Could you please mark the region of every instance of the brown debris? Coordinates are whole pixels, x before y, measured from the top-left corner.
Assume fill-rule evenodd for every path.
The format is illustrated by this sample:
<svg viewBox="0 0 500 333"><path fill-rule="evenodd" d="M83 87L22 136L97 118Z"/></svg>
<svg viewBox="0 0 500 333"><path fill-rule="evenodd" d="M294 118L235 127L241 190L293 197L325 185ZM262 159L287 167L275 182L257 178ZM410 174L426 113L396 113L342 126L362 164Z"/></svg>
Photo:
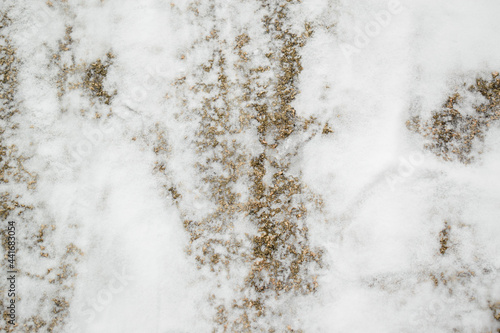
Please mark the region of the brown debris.
<svg viewBox="0 0 500 333"><path fill-rule="evenodd" d="M110 106L112 98L116 93L111 94L104 89L104 81L106 77L108 72L108 68L111 66L114 55L110 52L106 55L106 59L103 61L100 59L89 65L86 70L86 75L83 81L83 87L94 97L98 99L103 103Z"/></svg>
<svg viewBox="0 0 500 333"><path fill-rule="evenodd" d="M462 114L459 110L458 104L461 98L461 94L457 93L449 97L447 101L443 106L441 110L434 112L430 120L423 120L418 116L414 117L407 121L407 126L410 130L420 134L427 138L429 142L425 144L425 148L447 161L456 160L467 165L474 160L474 148L484 140L484 136L489 127L500 119L500 79L497 72L493 72L491 80L476 79L476 84L469 87L469 91L473 93L478 94L486 98L487 102L479 105L474 105L475 113L471 115Z"/></svg>
<svg viewBox="0 0 500 333"><path fill-rule="evenodd" d="M448 224L449 223L445 221L445 227L440 233L440 243L441 245L440 250L440 254L443 255L444 255L449 247L448 244L449 236L449 232L451 228Z"/></svg>
<svg viewBox="0 0 500 333"><path fill-rule="evenodd" d="M235 296L232 308L214 302L215 314L214 321L226 331L251 332L259 329L258 322L264 320L266 311L274 312L268 305L269 298L288 293L312 293L319 287L317 277L309 272L312 264L321 267L322 250L310 248L306 220L308 212L305 205L313 199L315 205L321 201L306 194L300 178L290 173L290 157L297 152L285 155L278 152L281 143L297 131L307 131L306 120L299 117L291 105L299 92L295 85L302 68L299 52L313 32L309 24L302 35L294 33L287 28L286 15L288 4L276 5L264 22L269 38L277 48L267 53L262 64L251 62L244 48L251 43L251 37L245 32L236 37L231 48L238 58L234 65L238 79L232 82L227 75L228 65L222 48L228 43L221 39L216 31L196 42L214 48L213 56L194 71L194 84L191 76L184 76L171 83L182 95L186 93L199 95L202 102L196 107L188 110L185 96L182 103L186 119L196 116L198 129L195 133L196 150L200 157L197 168L208 188L207 195L216 205L215 211L201 219L185 218L184 227L190 236L190 243L186 250L195 260L199 269L208 268L217 276L230 269L230 263L241 261L250 267L243 288L254 296ZM247 152L238 140L240 133L257 130L261 152ZM258 235L248 236L246 240L239 239L232 234L233 227L243 217L258 229ZM165 187L178 206L182 208L182 196L177 193L179 186L168 183ZM169 151L167 142L159 138L154 151L165 158ZM235 191L235 185L249 184L247 199L242 200L242 194ZM163 162L158 161L155 170L170 178L167 168ZM261 78L261 74L273 70L275 77L267 81ZM211 73L217 80L205 82L205 73ZM323 127L314 121L314 133L321 133ZM242 96L233 96L233 90L243 91ZM334 132L326 123L325 134Z"/></svg>

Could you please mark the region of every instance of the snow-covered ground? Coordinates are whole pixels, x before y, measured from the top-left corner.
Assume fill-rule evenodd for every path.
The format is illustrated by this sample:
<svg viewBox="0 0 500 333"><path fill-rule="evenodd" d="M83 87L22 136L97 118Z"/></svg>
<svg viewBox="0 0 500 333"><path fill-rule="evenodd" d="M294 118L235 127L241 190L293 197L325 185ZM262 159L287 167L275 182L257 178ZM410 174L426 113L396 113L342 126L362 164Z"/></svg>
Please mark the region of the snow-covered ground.
<svg viewBox="0 0 500 333"><path fill-rule="evenodd" d="M500 332L500 102L500 26L498 1L349 0L4 0L0 5L1 130L0 137L2 258L6 253L7 221L15 221L17 246L16 327L0 318L1 332L143 332L166 333L209 332ZM3 260L0 286L2 314L8 303L7 262ZM490 84L481 96L480 77ZM448 99L459 92L456 105Z"/></svg>

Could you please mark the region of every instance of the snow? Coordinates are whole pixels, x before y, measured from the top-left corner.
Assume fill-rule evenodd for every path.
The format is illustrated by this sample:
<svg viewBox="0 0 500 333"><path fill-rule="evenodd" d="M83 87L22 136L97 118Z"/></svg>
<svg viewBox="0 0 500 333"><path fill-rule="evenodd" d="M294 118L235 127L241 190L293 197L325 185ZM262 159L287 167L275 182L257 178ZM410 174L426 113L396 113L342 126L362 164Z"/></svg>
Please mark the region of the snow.
<svg viewBox="0 0 500 333"><path fill-rule="evenodd" d="M261 64L272 47L260 21L265 11L257 1L199 1L199 15L192 14L191 1L130 0L54 1L54 8L35 0L0 5L1 10L9 9L12 24L4 30L16 46L19 65L17 98L22 110L11 120L20 127L7 130L6 142L13 143L28 157L24 167L38 175L36 191L14 184L1 184L2 190L16 192L36 207L19 233L36 234L41 224L58 226L47 238L52 255L45 261L23 248L18 254L20 263L41 274L63 257L70 242L85 253L73 264L78 275L71 281L72 289L61 291L52 285L23 277L17 288L32 302L39 302L36 295L64 295L72 306L60 332L211 332L216 309L207 298L212 294L229 304L249 269L240 258L234 257L235 270L226 277L215 277L208 267L198 270L196 260L185 252L191 237L182 225L186 219L199 220L217 210L196 164L205 162L193 141L201 118L185 111L198 108L203 98L188 90L198 82L217 82L217 75L200 72L198 65L207 63L219 46L231 65L239 60L231 46L235 37L246 31L252 38L248 46L250 63ZM298 31L309 21L316 32L300 51L303 70L296 81L299 93L292 104L300 118L314 117L322 125L328 123L334 131L329 135L293 135L279 148L282 155L299 147L290 171L323 200L322 211L311 209L307 219L310 243L324 250L322 269L311 268L318 276L319 289L311 296L287 295L273 303L285 315L269 314L263 322L283 330L290 324L309 332L488 332L500 328L489 306L499 301L500 237L500 131L496 123L486 133L481 159L470 165L444 161L423 148L424 138L407 130L405 122L412 116L430 117L463 82L474 83L476 77L490 78L491 72L500 70L499 20L500 2L492 0L470 1L304 0L290 10L288 21ZM110 106L99 104L80 88L58 97L58 70L52 58L65 34L66 24L73 27L71 50L62 57L61 64L90 63L112 51L115 57L103 84L107 92L117 91ZM261 152L255 128L234 136L253 157ZM258 233L242 212L232 231L237 236ZM40 300L40 308L34 303L19 310L20 319L41 311L51 319L51 308ZM447 255L440 256L440 234L446 221L452 225ZM249 180L233 183L242 203L249 199ZM435 286L430 276L444 272L455 291L450 296L447 285ZM228 44L198 42L216 28ZM467 114L481 99L471 93L461 102ZM229 81L244 80L240 72L228 66ZM168 149L154 154L160 135L166 140ZM173 186L182 196L177 205L167 190ZM177 88L172 82L186 75L186 89ZM166 163L165 173L153 171L158 163ZM370 26L379 25L373 36L365 35ZM381 13L389 13L382 27L379 22ZM273 72L261 74L261 81L272 78ZM231 92L233 97L243 95L241 87ZM269 172L263 182L272 183Z"/></svg>

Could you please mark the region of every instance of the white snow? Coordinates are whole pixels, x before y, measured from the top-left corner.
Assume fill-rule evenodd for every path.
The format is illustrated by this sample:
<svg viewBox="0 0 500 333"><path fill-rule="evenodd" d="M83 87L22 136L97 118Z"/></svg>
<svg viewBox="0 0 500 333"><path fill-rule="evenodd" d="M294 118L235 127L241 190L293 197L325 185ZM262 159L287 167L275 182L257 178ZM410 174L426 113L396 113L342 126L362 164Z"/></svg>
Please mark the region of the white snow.
<svg viewBox="0 0 500 333"><path fill-rule="evenodd" d="M317 26L314 36L301 51L303 70L298 81L299 94L293 105L301 117L315 116L321 124L329 123L335 133L303 141L294 167L310 190L323 196L324 210L309 217L310 242L325 249L325 264L318 277L319 289L312 297L298 297L287 305L297 313L296 321L307 332L450 332L454 331L484 333L498 328L487 301L500 301L498 273L500 266L500 131L497 124L488 131L480 161L468 166L442 160L423 149L423 138L406 130L405 121L417 113L426 118L439 107L457 84L500 70L500 2L492 0L471 1L401 0L401 9L390 15L390 22L360 47L355 44L358 32L377 20L378 13L389 10L391 1L303 0L290 15L299 30L307 19ZM214 209L195 167L199 157L187 137L193 137L198 119L183 119L180 97L164 98L173 91L171 83L210 57L212 49L190 48L194 41L209 34L214 25L220 28L221 38L234 39L246 26L254 37L262 34L258 1L201 1L201 9L214 3L217 21L202 12L195 23L187 13L190 1L69 0L51 9L40 1L12 2L13 25L8 30L22 63L19 69L19 96L24 111L14 117L21 126L8 139L32 156L25 165L39 176L37 190L20 192L44 210L34 215L44 224L59 226L50 241L62 254L70 241L86 253L78 262L68 326L72 332L210 332L213 310L206 297L209 293L231 294L231 287L216 289L209 272L197 270L194 259L184 252L189 240L180 210L197 219ZM113 117L97 119L79 114L81 109L100 111L78 90L57 99L56 69L49 64L68 23L74 27L72 52L77 62L90 63L112 51L116 56L105 82L106 91L118 90L111 105ZM434 272L458 273L469 270L477 273L458 284L454 295L447 295L445 287L436 288L429 276ZM156 159L154 124L160 123L171 151L160 156L168 165L168 178L153 172ZM448 257L439 257L439 235L445 220L453 223ZM163 186L174 179L184 198L177 209ZM253 57L261 57L267 40L252 39ZM255 133L247 132L238 137L257 152ZM233 231L239 234L256 232L253 226L242 223ZM29 20L42 6L48 14L38 23ZM187 105L200 105L193 95L187 95ZM347 43L356 49L348 57L343 49ZM35 282L25 281L26 291L36 288ZM37 260L23 259L37 270ZM245 195L245 187L234 190Z"/></svg>

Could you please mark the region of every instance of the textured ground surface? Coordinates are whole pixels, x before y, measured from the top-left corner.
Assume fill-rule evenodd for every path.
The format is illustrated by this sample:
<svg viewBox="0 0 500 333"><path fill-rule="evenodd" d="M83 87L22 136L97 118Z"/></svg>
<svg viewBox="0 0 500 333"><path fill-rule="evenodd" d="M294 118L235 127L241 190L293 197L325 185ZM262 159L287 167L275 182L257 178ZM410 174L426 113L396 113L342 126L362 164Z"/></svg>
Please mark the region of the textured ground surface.
<svg viewBox="0 0 500 333"><path fill-rule="evenodd" d="M500 66L500 5L497 1L261 0L36 0L22 1L4 0L0 5L0 195L1 235L0 332L134 332L173 333L202 332L438 332L500 333ZM17 325L7 323L8 221L16 221L17 260Z"/></svg>

